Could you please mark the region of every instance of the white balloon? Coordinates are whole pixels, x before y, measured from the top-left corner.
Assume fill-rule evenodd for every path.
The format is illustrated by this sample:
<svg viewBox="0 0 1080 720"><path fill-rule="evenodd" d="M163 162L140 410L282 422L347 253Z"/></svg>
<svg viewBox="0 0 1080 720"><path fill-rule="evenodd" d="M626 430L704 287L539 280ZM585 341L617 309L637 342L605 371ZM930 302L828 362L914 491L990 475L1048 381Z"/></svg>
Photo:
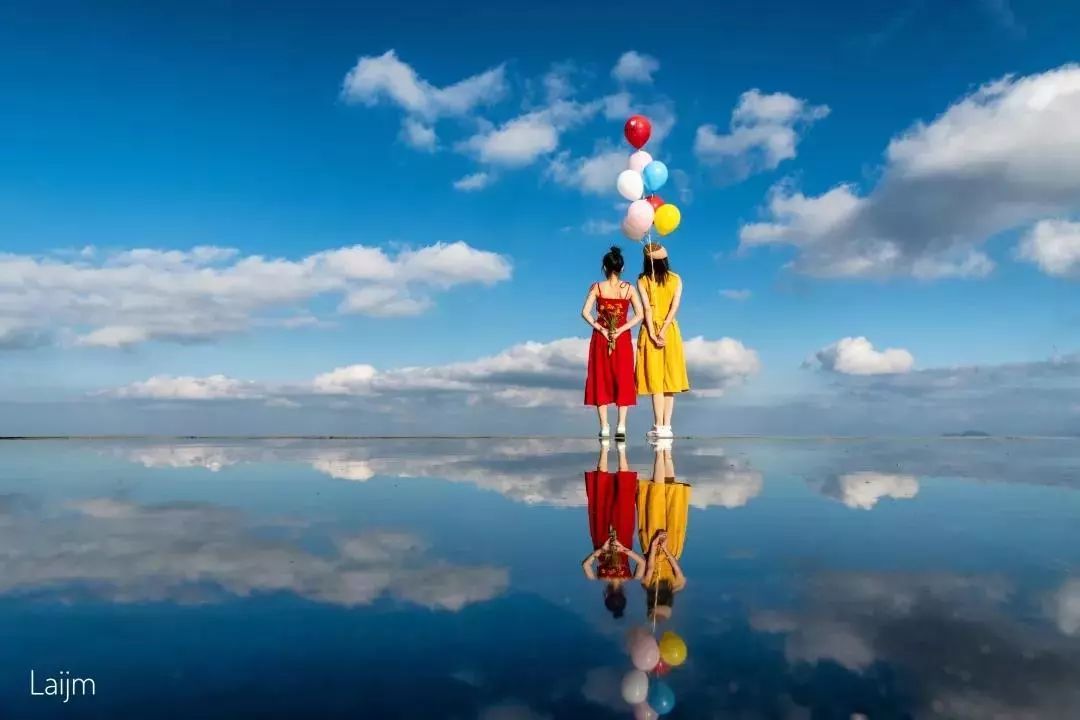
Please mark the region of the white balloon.
<svg viewBox="0 0 1080 720"><path fill-rule="evenodd" d="M631 154L628 163L628 168L636 172L641 173L646 166L654 160L651 154L643 150L639 150Z"/></svg>
<svg viewBox="0 0 1080 720"><path fill-rule="evenodd" d="M648 704L643 702L634 706L634 716L635 720L658 720L659 716Z"/></svg>
<svg viewBox="0 0 1080 720"><path fill-rule="evenodd" d="M638 670L631 670L624 676L621 686L621 691L622 697L629 705L636 705L644 702L648 694L649 679L645 672Z"/></svg>
<svg viewBox="0 0 1080 720"><path fill-rule="evenodd" d="M655 212L652 206L647 200L641 199L633 202L629 207L626 216L626 220L628 227L643 236L653 224Z"/></svg>
<svg viewBox="0 0 1080 720"><path fill-rule="evenodd" d="M617 188L619 193L626 199L632 201L640 199L644 191L644 183L640 173L632 170L624 170L619 175L617 179Z"/></svg>

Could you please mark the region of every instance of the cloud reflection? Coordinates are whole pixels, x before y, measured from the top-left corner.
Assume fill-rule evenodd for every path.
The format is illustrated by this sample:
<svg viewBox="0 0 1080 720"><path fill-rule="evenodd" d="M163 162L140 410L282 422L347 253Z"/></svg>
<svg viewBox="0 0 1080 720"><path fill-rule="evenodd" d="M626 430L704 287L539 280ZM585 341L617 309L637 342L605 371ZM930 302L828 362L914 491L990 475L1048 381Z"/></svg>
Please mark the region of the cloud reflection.
<svg viewBox="0 0 1080 720"><path fill-rule="evenodd" d="M284 591L309 600L350 607L388 598L432 609L453 611L500 595L508 586L508 572L504 568L457 566L435 558L423 539L409 532L371 531L356 535L330 538L330 548L321 554L310 550L295 537L288 523L256 525L238 511L207 503L178 502L146 506L111 498L92 498L45 512L10 512L0 526L0 594L22 594L41 591L75 598L86 595L120 603L155 601L202 602Z"/></svg>

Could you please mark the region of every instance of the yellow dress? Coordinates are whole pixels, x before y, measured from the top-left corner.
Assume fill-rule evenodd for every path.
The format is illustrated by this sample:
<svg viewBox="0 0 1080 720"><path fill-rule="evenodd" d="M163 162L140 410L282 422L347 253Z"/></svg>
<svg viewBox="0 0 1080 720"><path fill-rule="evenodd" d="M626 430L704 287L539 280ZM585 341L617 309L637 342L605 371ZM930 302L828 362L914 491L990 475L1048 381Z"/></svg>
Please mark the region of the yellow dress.
<svg viewBox="0 0 1080 720"><path fill-rule="evenodd" d="M639 480L637 503L638 513L639 543L643 554L646 554L653 538L661 529L668 532L667 543L668 549L676 559L681 559L686 537L691 486L681 483L653 482L649 480ZM643 584L650 585L663 580L674 582L674 571L670 562L662 554L655 571L657 578L643 578Z"/></svg>
<svg viewBox="0 0 1080 720"><path fill-rule="evenodd" d="M640 396L662 393L676 393L688 391L690 386L686 368L682 339L677 320L673 320L666 331L664 348L659 348L653 343L645 329L639 331L635 374L637 392ZM676 273L669 273L663 285L658 284L650 277L643 278L646 297L642 299L650 305L655 331L659 330L671 307L677 290L681 284L681 279Z"/></svg>

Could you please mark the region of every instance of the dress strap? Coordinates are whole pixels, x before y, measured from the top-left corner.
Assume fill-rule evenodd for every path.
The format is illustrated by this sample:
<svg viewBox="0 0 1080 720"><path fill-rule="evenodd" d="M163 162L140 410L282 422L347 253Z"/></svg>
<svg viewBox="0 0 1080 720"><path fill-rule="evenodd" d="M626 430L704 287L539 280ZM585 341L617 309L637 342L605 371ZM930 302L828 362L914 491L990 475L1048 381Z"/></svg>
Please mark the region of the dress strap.
<svg viewBox="0 0 1080 720"><path fill-rule="evenodd" d="M631 288L629 283L625 281L621 283L621 289L623 290L622 299L629 299L631 292Z"/></svg>

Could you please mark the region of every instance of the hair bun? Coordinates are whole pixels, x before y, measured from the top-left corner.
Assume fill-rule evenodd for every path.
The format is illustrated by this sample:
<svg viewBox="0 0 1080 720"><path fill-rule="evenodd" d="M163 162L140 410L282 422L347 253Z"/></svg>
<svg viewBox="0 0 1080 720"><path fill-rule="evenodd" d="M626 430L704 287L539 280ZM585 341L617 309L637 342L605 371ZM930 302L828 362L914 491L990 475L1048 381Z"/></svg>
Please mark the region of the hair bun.
<svg viewBox="0 0 1080 720"><path fill-rule="evenodd" d="M622 257L621 248L617 246L611 246L610 251L612 255Z"/></svg>

